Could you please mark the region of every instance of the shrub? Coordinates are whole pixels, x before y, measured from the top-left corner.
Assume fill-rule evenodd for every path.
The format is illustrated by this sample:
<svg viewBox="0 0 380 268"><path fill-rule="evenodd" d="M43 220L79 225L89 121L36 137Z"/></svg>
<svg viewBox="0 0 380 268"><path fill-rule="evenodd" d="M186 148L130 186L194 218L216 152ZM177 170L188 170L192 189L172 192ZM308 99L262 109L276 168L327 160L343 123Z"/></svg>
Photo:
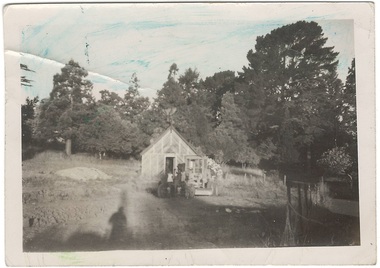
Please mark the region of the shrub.
<svg viewBox="0 0 380 268"><path fill-rule="evenodd" d="M322 154L321 160L320 158L317 162L317 163L327 174L336 175L341 175L346 173L351 167L353 163L351 158L344 147L335 147L331 149Z"/></svg>

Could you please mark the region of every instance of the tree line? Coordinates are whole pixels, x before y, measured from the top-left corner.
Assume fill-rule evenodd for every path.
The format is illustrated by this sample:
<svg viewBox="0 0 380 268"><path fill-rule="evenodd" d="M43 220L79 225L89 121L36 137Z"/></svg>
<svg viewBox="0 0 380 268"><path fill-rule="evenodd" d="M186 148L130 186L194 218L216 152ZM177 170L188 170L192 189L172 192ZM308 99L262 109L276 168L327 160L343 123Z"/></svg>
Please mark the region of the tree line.
<svg viewBox="0 0 380 268"><path fill-rule="evenodd" d="M22 107L23 145L37 144L65 144L66 153L77 152L87 152L105 154L117 157L139 157L140 152L156 137L171 124L200 152L211 157L221 164L225 163L256 166L267 169L293 168L311 173L320 170L332 173L357 173L357 141L355 63L353 58L345 82L341 81L337 76L338 54L333 47L328 47L321 27L315 22L300 21L276 29L265 35L257 37L255 47L247 52L248 65L239 72L229 70L218 72L202 80L197 69L190 68L179 74L179 67L174 63L170 66L167 79L152 102L139 94L139 79L134 73L123 97L106 89L102 90L100 99L96 101L92 94L92 82L86 79L88 72L74 61L69 61L53 79L53 88L48 99L28 99Z"/></svg>

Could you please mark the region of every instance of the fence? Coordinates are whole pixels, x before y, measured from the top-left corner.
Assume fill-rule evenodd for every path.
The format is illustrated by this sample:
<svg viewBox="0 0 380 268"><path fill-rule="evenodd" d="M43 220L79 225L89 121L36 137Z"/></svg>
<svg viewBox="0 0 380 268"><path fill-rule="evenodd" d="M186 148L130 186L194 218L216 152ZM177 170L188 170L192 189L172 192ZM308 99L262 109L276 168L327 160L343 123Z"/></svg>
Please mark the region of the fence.
<svg viewBox="0 0 380 268"><path fill-rule="evenodd" d="M322 204L326 199L327 193L325 184L322 179L320 182L306 182L286 180L286 176L284 176L284 184L286 184L287 190L286 222L281 244L284 246L291 246L303 244L306 244L307 235L309 232L310 223L323 225L323 223L311 218L313 209L315 207Z"/></svg>

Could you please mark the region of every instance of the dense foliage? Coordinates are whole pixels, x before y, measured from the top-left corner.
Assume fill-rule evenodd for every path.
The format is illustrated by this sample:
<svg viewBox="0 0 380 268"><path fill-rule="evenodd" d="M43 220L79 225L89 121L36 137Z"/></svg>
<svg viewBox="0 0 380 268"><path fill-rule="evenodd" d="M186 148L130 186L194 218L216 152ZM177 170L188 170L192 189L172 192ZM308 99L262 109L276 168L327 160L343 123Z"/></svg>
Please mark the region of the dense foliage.
<svg viewBox="0 0 380 268"><path fill-rule="evenodd" d="M338 175L345 174L352 165L352 163L350 155L346 153L346 149L342 147L335 147L331 149L322 154L322 158L316 162L328 173L334 175Z"/></svg>
<svg viewBox="0 0 380 268"><path fill-rule="evenodd" d="M247 54L248 66L244 66L239 73L229 70L218 72L201 80L199 71L190 68L183 71L174 63L170 66L167 79L152 102L139 95L139 81L136 74L133 75L123 97L106 89L102 91L100 100L95 101L91 94L92 84L86 78L88 72L71 60L53 79L54 85L49 99L40 102L34 124L34 138L47 142L56 139L66 142L71 139L76 150L92 152L102 152L116 156L135 157L156 137L171 124L200 151L211 157L219 164L225 163L258 166L275 169L286 166L297 166L309 173L319 169L349 172L357 169L356 91L355 74L355 63L353 59L345 84L337 76L337 52L331 47L326 46L327 39L319 25L314 22L299 21L276 29L265 35L257 37L255 46ZM341 151L333 148L343 148L346 155L342 156Z"/></svg>
<svg viewBox="0 0 380 268"><path fill-rule="evenodd" d="M29 144L33 143L33 135L32 122L35 117L35 110L39 100L38 96L32 99L31 100L28 96L26 99L26 103L21 107L22 125L22 144L23 146L27 146Z"/></svg>

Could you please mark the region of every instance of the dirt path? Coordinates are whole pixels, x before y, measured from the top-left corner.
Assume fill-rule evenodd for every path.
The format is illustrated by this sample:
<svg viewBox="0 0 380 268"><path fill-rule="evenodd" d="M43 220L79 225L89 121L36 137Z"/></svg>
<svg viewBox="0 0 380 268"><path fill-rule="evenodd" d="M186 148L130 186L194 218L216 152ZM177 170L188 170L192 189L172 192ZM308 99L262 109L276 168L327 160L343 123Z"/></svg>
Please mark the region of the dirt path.
<svg viewBox="0 0 380 268"><path fill-rule="evenodd" d="M237 247L248 247L267 246L266 242L261 238L270 236L271 229L263 215L266 211L264 204L256 204L250 200L245 200L239 207L227 197L198 197L188 200L182 197L167 199L160 199L151 194L138 192L129 192L126 206L127 224L129 243L132 248L167 249L174 248L204 248ZM273 216L265 215L270 218L274 217L271 225L276 225L276 217L282 217L282 208L272 208Z"/></svg>
<svg viewBox="0 0 380 268"><path fill-rule="evenodd" d="M338 199L331 199L326 202L325 207L334 213L350 216L354 217L358 217L359 215L359 202L357 201Z"/></svg>
<svg viewBox="0 0 380 268"><path fill-rule="evenodd" d="M177 248L185 245L190 248L199 244L189 232L186 227L188 223L187 223L185 218L181 217L180 213L176 213L176 211L170 210L169 202L174 201L174 199L168 200L164 199L160 199L148 193L134 193L132 192L128 194L128 199L126 207L127 223L127 235L129 242L129 246L133 248L146 248L150 249L173 248Z"/></svg>
<svg viewBox="0 0 380 268"><path fill-rule="evenodd" d="M181 197L162 199L143 190L138 190L130 185L122 184L112 188L106 196L100 196L79 200L62 200L54 202L32 203L24 206L24 251L87 251L137 249L191 249L214 248L240 248L281 246L281 239L285 222L285 208L282 202L277 201L277 206L273 204L273 199L235 198L228 196L196 197L192 199ZM337 237L337 242L342 241L347 244L352 244L352 239L356 242L358 235L352 227L357 225L355 219L342 219L326 210L318 213L318 219L324 221L324 226L314 226L311 234L318 235L313 240L315 245L327 245L331 236ZM28 218L32 215L36 217L33 225L29 226ZM343 230L348 229L340 234L336 229ZM329 230L331 235L323 236ZM343 240L347 234L351 235Z"/></svg>
<svg viewBox="0 0 380 268"><path fill-rule="evenodd" d="M134 249L184 249L199 248L263 246L264 241L260 238L268 233L268 229L261 214L265 210L253 208L233 206L228 199L221 197L198 197L188 200L182 197L167 199L160 199L150 193L135 190L128 186L123 186L117 195L79 202L70 201L36 206L28 209L44 214L53 216L51 224L35 224L31 227L24 221L24 250L29 251L52 251Z"/></svg>

